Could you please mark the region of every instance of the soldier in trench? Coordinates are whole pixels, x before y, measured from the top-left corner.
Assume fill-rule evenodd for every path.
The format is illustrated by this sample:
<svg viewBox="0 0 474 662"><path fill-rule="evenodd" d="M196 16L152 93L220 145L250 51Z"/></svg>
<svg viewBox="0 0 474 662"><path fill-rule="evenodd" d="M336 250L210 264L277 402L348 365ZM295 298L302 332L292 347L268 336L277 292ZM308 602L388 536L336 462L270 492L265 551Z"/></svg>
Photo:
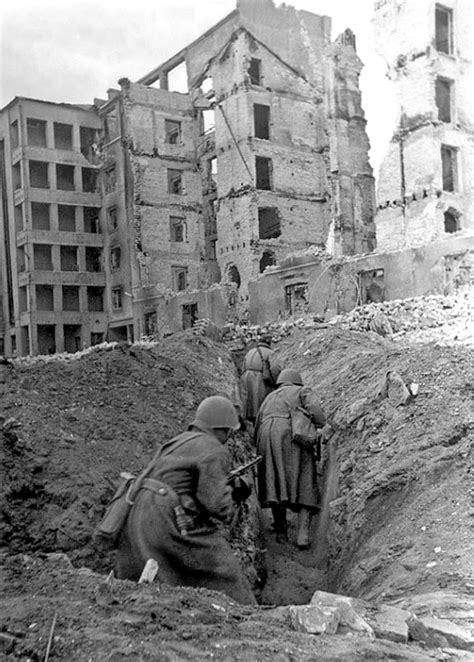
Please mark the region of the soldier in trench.
<svg viewBox="0 0 474 662"><path fill-rule="evenodd" d="M288 541L287 528L287 509L297 512L297 547L305 550L310 546L309 531L312 516L319 508L319 495L314 447L294 440L292 434L291 414L297 408L303 408L317 428L322 428L326 422L324 413L316 393L309 387L304 387L301 375L297 370L289 368L281 371L277 381L278 389L268 395L260 408L256 422L255 433L257 452L262 455L263 459L258 468L258 497L263 508L271 508L277 541L284 542Z"/></svg>
<svg viewBox="0 0 474 662"><path fill-rule="evenodd" d="M256 346L249 349L244 358L241 369L240 385L243 417L254 425L260 407L266 396L276 388L276 381L281 369L275 358L275 353L271 348L272 338L270 334L263 334L258 341Z"/></svg>
<svg viewBox="0 0 474 662"><path fill-rule="evenodd" d="M219 522L229 522L234 512L234 503L244 500L250 492L241 478L229 486L228 476L231 465L231 457L226 445L228 438L239 426L237 413L230 400L221 396L212 396L202 401L188 430L164 443L148 476L142 483L130 512L119 542L116 564L116 576L121 579L138 580L148 559L155 559L158 563L158 580L174 586L183 585L221 590L240 603L256 604L249 583L241 571L239 563L224 535Z"/></svg>

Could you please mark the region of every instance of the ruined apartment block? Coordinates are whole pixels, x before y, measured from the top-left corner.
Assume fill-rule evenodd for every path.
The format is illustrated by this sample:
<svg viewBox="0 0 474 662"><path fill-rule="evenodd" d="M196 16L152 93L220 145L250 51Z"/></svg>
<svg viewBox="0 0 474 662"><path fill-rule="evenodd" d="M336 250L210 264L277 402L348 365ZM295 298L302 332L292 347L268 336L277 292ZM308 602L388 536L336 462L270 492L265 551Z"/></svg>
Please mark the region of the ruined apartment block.
<svg viewBox="0 0 474 662"><path fill-rule="evenodd" d="M204 288L215 282L233 283L245 300L248 282L290 252L313 246L339 254L363 253L374 249L374 181L368 159L368 145L358 83L361 66L350 30L331 44L330 19L286 7L276 8L271 1L239 2L236 10L182 51L135 83L126 80L100 111L104 118L109 110L121 117L123 159L116 154L117 167L122 169L129 193L122 200L133 223L136 262L132 266L132 291L152 311L154 299L169 291ZM185 77L185 92L172 89L178 72Z"/></svg>
<svg viewBox="0 0 474 662"><path fill-rule="evenodd" d="M378 206L376 221L378 251L406 248L442 239L454 233L461 238L474 230L473 205L474 181L473 124L473 105L474 93L472 65L472 3L468 0L447 0L441 3L412 0L380 0L376 5L375 27L378 50L387 63L389 76L396 88L399 110L398 124L380 171L377 194Z"/></svg>
<svg viewBox="0 0 474 662"><path fill-rule="evenodd" d="M0 253L2 316L2 353L8 355L45 354L64 351L72 352L104 339L106 329L105 294L105 276L103 262L103 237L100 224L99 157L96 150L101 123L90 107L46 102L17 97L0 112L0 182L2 201L0 216Z"/></svg>

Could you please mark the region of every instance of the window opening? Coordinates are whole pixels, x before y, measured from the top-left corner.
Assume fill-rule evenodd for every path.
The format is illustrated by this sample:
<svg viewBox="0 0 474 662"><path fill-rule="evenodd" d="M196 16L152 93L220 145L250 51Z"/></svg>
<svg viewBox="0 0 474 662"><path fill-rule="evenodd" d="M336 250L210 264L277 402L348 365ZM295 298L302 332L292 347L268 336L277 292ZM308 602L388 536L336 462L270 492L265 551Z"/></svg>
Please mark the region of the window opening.
<svg viewBox="0 0 474 662"><path fill-rule="evenodd" d="M32 118L27 118L27 135L28 145L35 146L46 147L46 121Z"/></svg>
<svg viewBox="0 0 474 662"><path fill-rule="evenodd" d="M188 304L184 304L182 307L182 325L183 329L192 328L194 324L198 318L198 307L197 303L192 303Z"/></svg>
<svg viewBox="0 0 474 662"><path fill-rule="evenodd" d="M308 308L308 283L297 283L285 286L285 299L287 311L292 315L306 313Z"/></svg>
<svg viewBox="0 0 474 662"><path fill-rule="evenodd" d="M60 246L60 267L61 271L78 271L78 257L77 250L78 250L76 246Z"/></svg>
<svg viewBox="0 0 474 662"><path fill-rule="evenodd" d="M230 265L227 272L227 278L230 283L235 283L238 289L239 288L240 288L241 283L241 279L240 274L238 268L234 265Z"/></svg>
<svg viewBox="0 0 474 662"><path fill-rule="evenodd" d="M50 355L56 353L55 334L55 325L43 325L39 324L37 327L37 333L38 353L41 355Z"/></svg>
<svg viewBox="0 0 474 662"><path fill-rule="evenodd" d="M79 286L62 286L62 306L64 311L80 311Z"/></svg>
<svg viewBox="0 0 474 662"><path fill-rule="evenodd" d="M359 299L358 304L376 303L384 301L385 295L385 282L384 269L373 269L375 270L362 271L357 274L358 278L359 294L358 292Z"/></svg>
<svg viewBox="0 0 474 662"><path fill-rule="evenodd" d="M81 350L81 325L63 325L64 347L64 351L69 353L73 353L77 352Z"/></svg>
<svg viewBox="0 0 474 662"><path fill-rule="evenodd" d="M215 108L210 108L208 109L202 109L203 132L206 133L213 131L215 128Z"/></svg>
<svg viewBox="0 0 474 662"><path fill-rule="evenodd" d="M111 249L110 254L110 267L112 271L116 271L120 268L121 258L121 248L120 246L116 246Z"/></svg>
<svg viewBox="0 0 474 662"><path fill-rule="evenodd" d="M71 205L58 205L58 227L59 231L70 232L76 232L75 211L75 207Z"/></svg>
<svg viewBox="0 0 474 662"><path fill-rule="evenodd" d="M83 207L84 223L84 232L88 233L101 234L100 225L100 209L93 207Z"/></svg>
<svg viewBox="0 0 474 662"><path fill-rule="evenodd" d="M31 203L32 225L32 230L50 230L50 222L49 205L44 203L33 202Z"/></svg>
<svg viewBox="0 0 474 662"><path fill-rule="evenodd" d="M31 187L40 188L49 188L48 166L48 162L42 162L38 161L30 160L29 165L30 183Z"/></svg>
<svg viewBox="0 0 474 662"><path fill-rule="evenodd" d="M442 122L451 123L451 111L452 103L451 101L452 81L442 78L436 78L435 88L436 104L438 111L438 119Z"/></svg>
<svg viewBox="0 0 474 662"><path fill-rule="evenodd" d="M61 123L54 122L54 140L55 148L58 149L71 151L73 148L73 135L72 131L73 129L72 125Z"/></svg>
<svg viewBox="0 0 474 662"><path fill-rule="evenodd" d="M111 231L112 231L116 230L118 226L118 222L117 209L116 207L112 207L107 210L107 214L108 226Z"/></svg>
<svg viewBox="0 0 474 662"><path fill-rule="evenodd" d="M460 213L451 208L444 212L444 231L447 233L456 233L461 229L460 224Z"/></svg>
<svg viewBox="0 0 474 662"><path fill-rule="evenodd" d="M171 194L175 194L182 195L182 178L183 174L181 170L168 169L167 173L168 179L168 192Z"/></svg>
<svg viewBox="0 0 474 662"><path fill-rule="evenodd" d="M28 309L28 303L27 290L26 286L23 286L18 288L19 300L19 311L22 312L26 312Z"/></svg>
<svg viewBox="0 0 474 662"><path fill-rule="evenodd" d="M176 266L172 268L173 286L176 291L183 291L187 289L188 285L188 267Z"/></svg>
<svg viewBox="0 0 474 662"><path fill-rule="evenodd" d="M438 5L435 11L435 39L436 49L447 54L451 54L453 51L452 36L452 10Z"/></svg>
<svg viewBox="0 0 474 662"><path fill-rule="evenodd" d="M256 188L262 190L272 190L272 184L271 180L272 176L272 162L270 158L262 157L257 156L255 161L256 173Z"/></svg>
<svg viewBox="0 0 474 662"><path fill-rule="evenodd" d="M101 312L104 310L103 301L104 288L100 287L87 287L87 296L88 312Z"/></svg>
<svg viewBox="0 0 474 662"><path fill-rule="evenodd" d="M24 228L23 205L21 204L15 206L14 210L15 222L15 230L17 233L22 231ZM49 213L48 215L48 228L43 228L45 229L49 229ZM44 229L40 228L38 229Z"/></svg>
<svg viewBox="0 0 474 662"><path fill-rule="evenodd" d="M54 311L54 291L52 285L36 285L36 309L39 311Z"/></svg>
<svg viewBox="0 0 474 662"><path fill-rule="evenodd" d="M114 112L109 112L104 118L104 125L105 141L106 143L110 142L119 136L119 127L117 118Z"/></svg>
<svg viewBox="0 0 474 662"><path fill-rule="evenodd" d="M259 238L262 239L278 238L281 234L281 226L278 208L258 208L258 216Z"/></svg>
<svg viewBox="0 0 474 662"><path fill-rule="evenodd" d="M62 164L56 164L57 189L64 190L74 190L74 166Z"/></svg>
<svg viewBox="0 0 474 662"><path fill-rule="evenodd" d="M261 259L260 260L259 267L260 273L263 273L268 266L272 266L276 264L276 260L275 255L273 252L269 251L265 251L262 255Z"/></svg>
<svg viewBox="0 0 474 662"><path fill-rule="evenodd" d="M116 172L115 167L111 167L104 171L105 187L105 192L108 193L112 192L116 190Z"/></svg>
<svg viewBox="0 0 474 662"><path fill-rule="evenodd" d="M89 127L80 126L80 148L81 152L86 159L91 162L95 162L97 159L97 153L98 141L97 130Z"/></svg>
<svg viewBox="0 0 474 662"><path fill-rule="evenodd" d="M104 334L100 332L92 332L91 335L91 346L97 345L102 343L104 338Z"/></svg>
<svg viewBox="0 0 474 662"><path fill-rule="evenodd" d="M454 192L457 187L457 150L451 146L442 145L441 148L442 174L442 187L444 191Z"/></svg>
<svg viewBox="0 0 474 662"><path fill-rule="evenodd" d="M114 310L121 309L122 307L122 300L123 302L122 295L123 291L121 285L120 287L116 287L112 289L112 307Z"/></svg>
<svg viewBox="0 0 474 662"><path fill-rule="evenodd" d="M186 223L184 219L180 217L170 217L170 241L175 242L184 242L187 240L186 231Z"/></svg>
<svg viewBox="0 0 474 662"><path fill-rule="evenodd" d="M92 247L86 246L85 252L86 264L86 272L102 272L102 248Z"/></svg>
<svg viewBox="0 0 474 662"><path fill-rule="evenodd" d="M93 193L97 192L98 175L98 171L94 169L90 168L82 168L82 188L83 192Z"/></svg>
<svg viewBox="0 0 474 662"><path fill-rule="evenodd" d="M270 136L270 107L266 105L254 104L253 108L254 110L254 133L257 138L269 140Z"/></svg>
<svg viewBox="0 0 474 662"><path fill-rule="evenodd" d="M174 67L166 72L168 81L168 89L172 91L184 93L188 93L187 74L186 64L184 60Z"/></svg>
<svg viewBox="0 0 474 662"><path fill-rule="evenodd" d="M16 120L11 123L10 128L10 134L11 148L14 149L18 147L19 145L19 134L18 121Z"/></svg>
<svg viewBox="0 0 474 662"><path fill-rule="evenodd" d="M145 335L150 336L156 334L158 329L157 313L156 311L152 311L144 314L144 331Z"/></svg>
<svg viewBox="0 0 474 662"><path fill-rule="evenodd" d="M38 244L34 244L33 249L34 266L35 270L49 271L53 270L51 246L49 245Z"/></svg>
<svg viewBox="0 0 474 662"><path fill-rule="evenodd" d="M181 144L181 122L172 120L165 119L165 139L166 143L171 144Z"/></svg>
<svg viewBox="0 0 474 662"><path fill-rule="evenodd" d="M12 166L12 181L14 189L15 190L21 189L22 185L21 168L20 163L18 163ZM31 165L30 161L30 182L32 182ZM46 183L48 183L47 174L46 170Z"/></svg>
<svg viewBox="0 0 474 662"><path fill-rule="evenodd" d="M248 73L250 78L250 82L254 85L261 85L261 59L251 58L248 69Z"/></svg>

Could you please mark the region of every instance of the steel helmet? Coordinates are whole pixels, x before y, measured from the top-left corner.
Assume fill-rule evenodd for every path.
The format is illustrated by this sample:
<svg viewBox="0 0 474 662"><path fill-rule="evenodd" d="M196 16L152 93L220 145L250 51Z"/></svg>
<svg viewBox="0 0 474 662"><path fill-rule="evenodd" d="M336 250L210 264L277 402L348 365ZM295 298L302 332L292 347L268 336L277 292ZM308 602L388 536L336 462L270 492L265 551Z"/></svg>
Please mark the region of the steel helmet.
<svg viewBox="0 0 474 662"><path fill-rule="evenodd" d="M290 383L303 386L303 381L300 372L295 369L287 368L281 371L277 379L277 384Z"/></svg>
<svg viewBox="0 0 474 662"><path fill-rule="evenodd" d="M211 429L224 428L238 430L240 426L236 409L232 403L228 398L221 396L210 396L202 401L199 405L196 411L193 423L201 423L206 427Z"/></svg>

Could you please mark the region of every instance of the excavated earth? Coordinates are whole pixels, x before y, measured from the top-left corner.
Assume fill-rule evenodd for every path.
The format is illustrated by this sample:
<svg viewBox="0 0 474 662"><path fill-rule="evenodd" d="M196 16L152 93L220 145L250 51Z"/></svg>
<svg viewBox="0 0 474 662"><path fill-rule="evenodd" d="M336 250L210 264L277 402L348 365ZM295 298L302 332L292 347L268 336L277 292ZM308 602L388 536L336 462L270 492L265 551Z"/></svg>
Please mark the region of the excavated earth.
<svg viewBox="0 0 474 662"><path fill-rule="evenodd" d="M474 582L472 575L474 511L472 506L473 372L472 343L453 339L452 324L444 342L440 322L436 339L425 340L420 332L393 339L331 325L300 325L285 331L274 345L282 365L300 368L306 383L318 390L331 425L320 463L322 508L312 527L312 549L303 553L294 548L294 521L288 544L276 544L266 512L260 513L254 495L242 508L228 537L256 591L259 607L240 606L218 592L110 579L114 553L104 553L93 542L92 534L123 470L140 472L159 444L187 426L198 403L212 393L226 394L238 403L237 374L230 347L186 332L155 343L104 345L79 354L14 360L0 365L2 461L1 530L0 657L15 660L145 661L218 660L473 660L474 644L467 640L414 637L406 643L370 638L363 631L316 635L294 630L286 605L307 605L316 589L365 599L372 603L399 606L415 614L441 617L466 630L472 625ZM230 442L236 465L254 455L250 431L246 429Z"/></svg>

